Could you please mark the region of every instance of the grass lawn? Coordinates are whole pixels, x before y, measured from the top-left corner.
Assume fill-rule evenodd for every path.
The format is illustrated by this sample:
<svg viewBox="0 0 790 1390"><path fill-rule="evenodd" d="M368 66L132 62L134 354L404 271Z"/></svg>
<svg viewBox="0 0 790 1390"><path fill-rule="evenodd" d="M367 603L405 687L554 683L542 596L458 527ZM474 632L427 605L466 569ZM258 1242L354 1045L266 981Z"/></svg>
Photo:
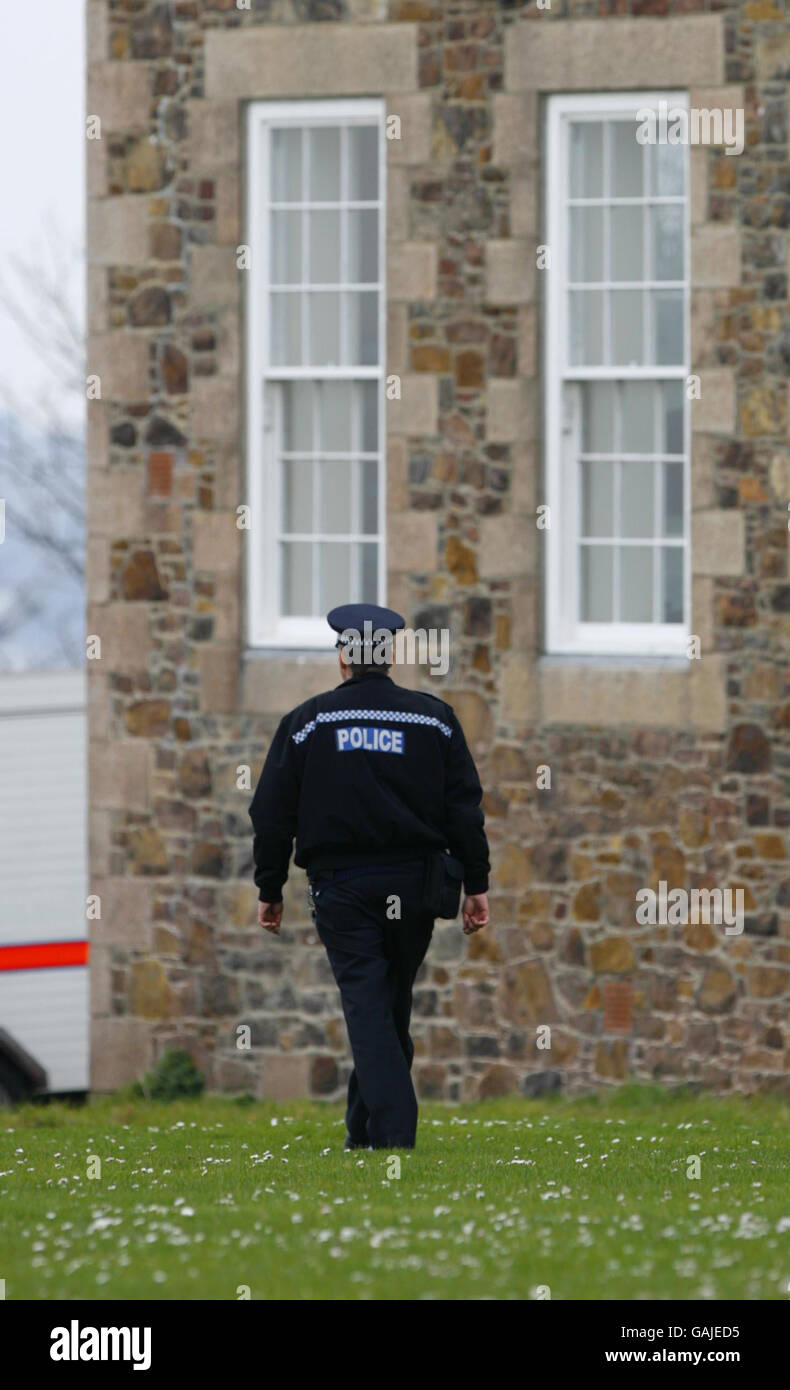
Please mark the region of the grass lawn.
<svg viewBox="0 0 790 1390"><path fill-rule="evenodd" d="M512 1099L451 1107L424 1105L417 1151L402 1154L399 1179L386 1152L342 1153L344 1130L339 1109L307 1103L242 1103L220 1097L172 1104L104 1097L79 1109L56 1105L0 1112L0 1272L7 1298L236 1299L245 1285L252 1299L536 1298L547 1285L552 1299L786 1299L790 1290L790 1106L773 1099L731 1100L670 1096L651 1088L626 1088L582 1101L525 1102ZM700 1158L700 1178L687 1176L693 1155Z"/></svg>

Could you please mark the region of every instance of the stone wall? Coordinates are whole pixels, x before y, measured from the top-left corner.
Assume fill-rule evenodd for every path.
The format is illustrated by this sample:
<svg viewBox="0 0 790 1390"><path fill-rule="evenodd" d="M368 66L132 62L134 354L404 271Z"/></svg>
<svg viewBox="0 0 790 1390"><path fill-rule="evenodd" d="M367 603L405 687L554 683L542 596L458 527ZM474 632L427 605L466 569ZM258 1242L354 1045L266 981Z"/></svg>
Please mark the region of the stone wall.
<svg viewBox="0 0 790 1390"><path fill-rule="evenodd" d="M246 792L236 789L239 764L258 772L280 713L334 680L333 658L245 652L241 614L244 553L234 509L245 500L240 276L234 250L243 239L242 111L247 98L382 94L403 135L388 145L388 371L403 377L403 401L388 408L389 601L415 624L451 627L454 660L443 691L463 719L484 780L493 861L492 928L467 942L455 924L440 924L415 996L416 1075L422 1096L454 1098L556 1087L575 1090L626 1077L700 1081L717 1089L790 1089L790 868L790 746L787 379L790 368L787 273L789 26L774 0L706 4L691 0L554 0L550 10L488 0L252 0L248 11L231 0L88 0L88 113L101 117L101 140L89 140L89 369L102 383L89 409L89 632L101 638L101 660L90 660L91 885L103 908L92 928L93 1085L101 1091L137 1075L168 1043L189 1047L214 1088L273 1095L339 1095L349 1066L334 984L307 913L301 874L288 882L284 938L274 941L257 928ZM541 546L540 275L534 269L541 216L541 99L548 91L688 87L693 105L745 107L748 149L737 159L711 148L692 151L693 363L704 389L693 409L693 624L703 658L681 665L561 661L541 656ZM743 886L747 929L737 938L710 927L635 927L634 892L664 878L672 887ZM238 1024L251 1026L251 1051L236 1050ZM549 764L552 790L537 790L536 767ZM541 1024L552 1025L551 1051L536 1048Z"/></svg>

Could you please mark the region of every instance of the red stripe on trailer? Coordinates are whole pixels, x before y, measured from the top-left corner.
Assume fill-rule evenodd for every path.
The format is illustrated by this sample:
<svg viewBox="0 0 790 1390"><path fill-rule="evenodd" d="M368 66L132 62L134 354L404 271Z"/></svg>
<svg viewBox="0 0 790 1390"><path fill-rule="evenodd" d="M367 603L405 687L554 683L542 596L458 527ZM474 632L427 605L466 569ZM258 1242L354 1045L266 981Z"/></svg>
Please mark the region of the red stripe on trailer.
<svg viewBox="0 0 790 1390"><path fill-rule="evenodd" d="M0 946L0 971L25 970L84 965L88 963L89 945L87 940L79 940L21 945Z"/></svg>

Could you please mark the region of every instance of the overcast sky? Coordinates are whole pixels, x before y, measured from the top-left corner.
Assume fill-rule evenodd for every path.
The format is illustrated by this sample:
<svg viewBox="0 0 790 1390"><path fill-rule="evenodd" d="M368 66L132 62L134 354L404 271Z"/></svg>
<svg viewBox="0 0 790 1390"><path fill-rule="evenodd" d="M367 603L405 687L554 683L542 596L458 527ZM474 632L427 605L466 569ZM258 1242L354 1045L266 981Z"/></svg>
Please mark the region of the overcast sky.
<svg viewBox="0 0 790 1390"><path fill-rule="evenodd" d="M82 256L84 244L84 0L0 0L0 285L14 279L10 259L16 256L40 266L47 251L47 230L55 246L62 247L67 264ZM51 377L43 372L37 355L26 343L0 304L0 385L29 400L39 384L52 390ZM72 276L71 295L83 315L83 274L80 266Z"/></svg>

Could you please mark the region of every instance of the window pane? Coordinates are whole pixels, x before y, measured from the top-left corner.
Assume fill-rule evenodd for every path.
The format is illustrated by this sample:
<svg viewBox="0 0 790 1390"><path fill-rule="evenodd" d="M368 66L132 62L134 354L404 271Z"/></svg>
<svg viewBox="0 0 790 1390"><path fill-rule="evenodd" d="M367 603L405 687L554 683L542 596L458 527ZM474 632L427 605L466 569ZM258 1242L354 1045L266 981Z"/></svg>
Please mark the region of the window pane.
<svg viewBox="0 0 790 1390"><path fill-rule="evenodd" d="M620 619L624 622L651 622L653 618L653 547L630 546L620 548Z"/></svg>
<svg viewBox="0 0 790 1390"><path fill-rule="evenodd" d="M284 128L272 130L271 147L271 201L276 202L301 202L302 158L302 130Z"/></svg>
<svg viewBox="0 0 790 1390"><path fill-rule="evenodd" d="M268 172L262 198L269 207L263 272L268 285L268 306L248 306L266 346L265 386L269 456L267 526L276 554L280 613L285 617L309 617L352 599L379 599L379 509L383 498L379 473L381 380L339 380L340 368L379 368L382 302L377 286L381 277L380 162L381 132L378 123L347 124L330 115L331 125L307 113L304 126L271 127L267 138ZM284 380L279 368L313 371L313 380ZM349 534L360 537L353 542L339 539Z"/></svg>
<svg viewBox="0 0 790 1390"><path fill-rule="evenodd" d="M365 543L361 547L361 590L358 600L366 602L377 602L378 596L378 544Z"/></svg>
<svg viewBox="0 0 790 1390"><path fill-rule="evenodd" d="M680 547L662 547L662 621L668 623L681 623L683 619L683 593L684 589L683 574L684 550Z"/></svg>
<svg viewBox="0 0 790 1390"><path fill-rule="evenodd" d="M271 281L276 284L299 283L302 279L302 215L298 212L273 211L271 219L270 264Z"/></svg>
<svg viewBox="0 0 790 1390"><path fill-rule="evenodd" d="M665 611L682 609L682 560L664 558L664 551L681 550L686 527L685 396L687 294L683 283L689 274L685 213L689 147L642 145L637 137L645 126L627 106L593 97L583 109L579 97L555 100L566 142L565 209L568 248L559 275L565 280L560 359L562 403L556 438L548 442L550 466L563 470L560 488L578 550L560 556L562 579L557 605L559 632L573 646L584 642L571 619L575 609L576 623L623 624L625 644L643 645L637 628L663 622ZM549 219L561 240L562 206ZM660 381L661 369L677 380Z"/></svg>
<svg viewBox="0 0 790 1390"><path fill-rule="evenodd" d="M360 490L360 509L361 515L358 529L364 534L376 534L378 530L378 464L376 460L363 460L359 462Z"/></svg>
<svg viewBox="0 0 790 1390"><path fill-rule="evenodd" d="M643 209L639 206L613 206L610 211L611 231L609 279L613 281L639 281L644 279L643 260Z"/></svg>
<svg viewBox="0 0 790 1390"><path fill-rule="evenodd" d="M283 530L287 533L295 533L308 534L313 532L313 460L285 460L282 465L283 471Z"/></svg>
<svg viewBox="0 0 790 1390"><path fill-rule="evenodd" d="M681 291L658 291L653 294L654 306L655 360L658 365L667 365L682 364L684 356L683 331L683 296Z"/></svg>
<svg viewBox="0 0 790 1390"><path fill-rule="evenodd" d="M682 195L684 191L684 175L688 146L684 145L655 144L647 147L652 167L652 193L661 196L673 196Z"/></svg>
<svg viewBox="0 0 790 1390"><path fill-rule="evenodd" d="M286 452L311 452L314 447L313 424L314 398L312 383L297 381L284 383L281 387L283 404L283 447Z"/></svg>
<svg viewBox="0 0 790 1390"><path fill-rule="evenodd" d="M310 329L310 361L311 365L334 366L339 365L340 353L340 294L332 292L312 292L309 297Z"/></svg>
<svg viewBox="0 0 790 1390"><path fill-rule="evenodd" d="M376 282L378 278L378 212L374 209L356 211L348 211L348 260L347 281L353 283L365 283Z"/></svg>
<svg viewBox="0 0 790 1390"><path fill-rule="evenodd" d="M281 575L282 595L282 611L285 616L308 616L312 614L312 579L313 545L308 542L283 542L281 548L282 571Z"/></svg>
<svg viewBox="0 0 790 1390"><path fill-rule="evenodd" d="M348 131L349 145L349 196L352 201L374 201L378 199L378 128L374 126L351 126Z"/></svg>
<svg viewBox="0 0 790 1390"><path fill-rule="evenodd" d="M348 362L355 365L376 365L379 359L378 330L378 307L379 297L377 291L350 292L346 297L348 316Z"/></svg>
<svg viewBox="0 0 790 1390"><path fill-rule="evenodd" d="M609 382L582 383L582 452L587 453L613 453L615 449L614 384Z"/></svg>
<svg viewBox="0 0 790 1390"><path fill-rule="evenodd" d="M335 202L340 200L340 128L324 126L311 129L308 133L310 142L310 202Z"/></svg>
<svg viewBox="0 0 790 1390"><path fill-rule="evenodd" d="M603 209L599 207L571 207L570 212L570 280L578 282L600 282L605 278L603 259Z"/></svg>
<svg viewBox="0 0 790 1390"><path fill-rule="evenodd" d="M683 536L683 493L684 471L683 464L679 462L667 463L663 464L664 490L663 521L663 535L668 536Z"/></svg>
<svg viewBox="0 0 790 1390"><path fill-rule="evenodd" d="M612 595L613 573L613 547L597 545L581 547L581 593L580 598L581 620L587 622L611 622L613 614Z"/></svg>
<svg viewBox="0 0 790 1390"><path fill-rule="evenodd" d="M653 264L652 278L656 280L682 280L684 273L683 220L681 205L657 205L650 208Z"/></svg>
<svg viewBox="0 0 790 1390"><path fill-rule="evenodd" d="M310 264L309 277L311 282L327 284L340 282L340 213L332 211L319 211L309 214L310 240Z"/></svg>
<svg viewBox="0 0 790 1390"><path fill-rule="evenodd" d="M627 461L621 465L620 535L627 538L651 538L654 533L654 488L655 464Z"/></svg>
<svg viewBox="0 0 790 1390"><path fill-rule="evenodd" d="M571 291L569 296L571 361L574 365L601 365L603 361L603 290Z"/></svg>
<svg viewBox="0 0 790 1390"><path fill-rule="evenodd" d="M352 384L348 382L326 382L321 385L322 410L321 419L321 448L328 452L336 452L349 451L352 446Z"/></svg>
<svg viewBox="0 0 790 1390"><path fill-rule="evenodd" d="M300 292L279 293L275 292L271 296L272 323L271 350L272 362L277 365L302 365L301 302Z"/></svg>
<svg viewBox="0 0 790 1390"><path fill-rule="evenodd" d="M378 382L362 382L358 389L361 397L362 409L361 447L363 452L377 452L379 447L378 432L378 405L379 387Z"/></svg>
<svg viewBox="0 0 790 1390"><path fill-rule="evenodd" d="M352 547L350 543L340 542L325 542L320 544L320 608L323 613L335 606L352 601L351 582L351 561Z"/></svg>
<svg viewBox="0 0 790 1390"><path fill-rule="evenodd" d="M603 197L603 124L598 121L572 121L570 128L570 197Z"/></svg>
<svg viewBox="0 0 790 1390"><path fill-rule="evenodd" d="M621 407L621 448L623 453L654 453L654 385L650 382L626 382L621 385L620 403Z"/></svg>
<svg viewBox="0 0 790 1390"><path fill-rule="evenodd" d="M640 197L643 193L644 147L639 144L636 138L637 122L632 119L613 121L610 125L611 143L610 149L611 169L611 195L618 197Z"/></svg>
<svg viewBox="0 0 790 1390"><path fill-rule="evenodd" d="M347 460L324 460L320 466L320 490L321 494L320 513L320 530L325 533L347 533L354 530L351 503L351 462Z"/></svg>
<svg viewBox="0 0 790 1390"><path fill-rule="evenodd" d="M667 381L662 383L662 396L663 410L662 427L663 431L662 442L662 451L671 454L679 454L684 452L684 414L683 385L680 381Z"/></svg>
<svg viewBox="0 0 790 1390"><path fill-rule="evenodd" d="M611 335L610 356L613 364L622 365L640 365L644 360L643 338L643 297L641 291L623 290L614 290L610 292L611 316Z"/></svg>
<svg viewBox="0 0 790 1390"><path fill-rule="evenodd" d="M614 463L606 461L585 461L581 464L582 476L582 535L589 537L612 537L614 529Z"/></svg>

